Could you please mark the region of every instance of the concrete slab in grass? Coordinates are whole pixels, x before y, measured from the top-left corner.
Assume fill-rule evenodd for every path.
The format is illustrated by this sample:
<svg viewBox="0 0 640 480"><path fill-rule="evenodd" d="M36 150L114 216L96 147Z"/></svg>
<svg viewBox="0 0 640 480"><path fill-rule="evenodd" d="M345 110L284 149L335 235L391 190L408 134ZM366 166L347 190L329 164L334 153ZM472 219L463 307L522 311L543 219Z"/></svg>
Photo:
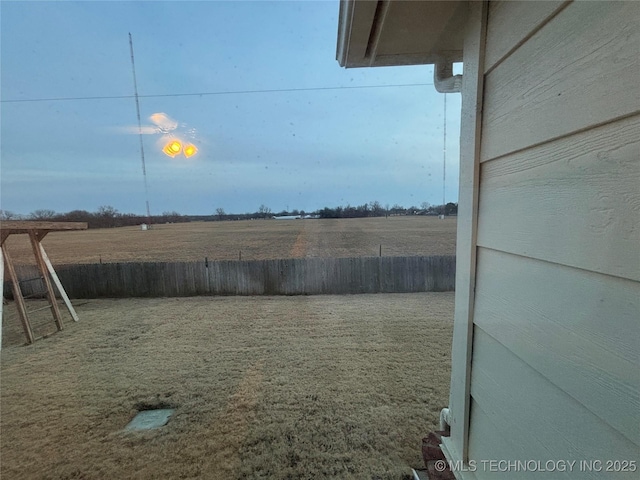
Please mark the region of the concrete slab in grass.
<svg viewBox="0 0 640 480"><path fill-rule="evenodd" d="M151 410L145 410L138 413L125 428L125 431L148 430L158 428L164 426L168 422L170 417L174 413L175 409L155 409Z"/></svg>

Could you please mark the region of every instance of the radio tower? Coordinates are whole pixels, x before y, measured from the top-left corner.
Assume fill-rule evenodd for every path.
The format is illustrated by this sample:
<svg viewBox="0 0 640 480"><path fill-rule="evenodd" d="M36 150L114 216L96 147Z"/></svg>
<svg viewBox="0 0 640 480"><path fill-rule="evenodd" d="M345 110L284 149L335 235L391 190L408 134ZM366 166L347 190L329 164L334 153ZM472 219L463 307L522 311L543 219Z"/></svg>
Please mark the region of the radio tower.
<svg viewBox="0 0 640 480"><path fill-rule="evenodd" d="M151 225L151 217L150 213L148 187L146 174L145 157L144 152L142 131L140 110L136 76L133 45L131 33L129 33L129 40L131 61L133 77L134 93L139 131L140 150L145 192L146 210L148 226Z"/></svg>

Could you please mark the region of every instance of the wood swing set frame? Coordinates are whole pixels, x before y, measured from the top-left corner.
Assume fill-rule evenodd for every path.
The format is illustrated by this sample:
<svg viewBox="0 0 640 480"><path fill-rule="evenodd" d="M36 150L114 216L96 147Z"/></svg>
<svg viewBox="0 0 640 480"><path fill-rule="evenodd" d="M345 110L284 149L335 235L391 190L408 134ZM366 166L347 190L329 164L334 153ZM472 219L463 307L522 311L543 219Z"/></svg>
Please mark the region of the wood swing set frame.
<svg viewBox="0 0 640 480"><path fill-rule="evenodd" d="M58 231L65 231L84 230L88 228L87 223L81 222L20 221L3 221L0 225L1 252L0 259L0 285L4 285L5 268L12 286L13 297L16 303L18 315L22 324L26 339L28 344L32 344L35 340L29 317L29 313L49 308L51 312L58 331L63 330L64 326L53 287L54 283L59 293L74 321L80 320L69 299L41 242L49 232ZM21 281L18 277L5 243L11 234L28 234L35 259L41 276L37 278L42 280L46 289L42 294L46 297L49 305L39 309L28 311L20 285ZM0 304L0 321L1 323L3 306ZM0 322L0 348L1 348L2 331Z"/></svg>

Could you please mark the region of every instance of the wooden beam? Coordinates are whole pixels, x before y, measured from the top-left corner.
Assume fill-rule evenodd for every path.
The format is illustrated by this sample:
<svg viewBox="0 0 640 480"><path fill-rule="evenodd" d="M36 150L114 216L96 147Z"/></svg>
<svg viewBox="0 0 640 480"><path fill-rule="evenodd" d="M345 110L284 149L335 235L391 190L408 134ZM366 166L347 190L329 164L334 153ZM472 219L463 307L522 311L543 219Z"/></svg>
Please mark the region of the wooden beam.
<svg viewBox="0 0 640 480"><path fill-rule="evenodd" d="M18 312L27 340L27 344L32 344L34 341L33 331L32 331L22 293L20 288L19 281L12 262L5 245L1 245L1 249L5 265L12 283L12 289L14 298Z"/></svg>
<svg viewBox="0 0 640 480"><path fill-rule="evenodd" d="M50 231L61 231L84 230L88 229L88 224L85 222L66 222L44 221L3 221L0 225L1 230L10 234L28 233L31 231L45 230Z"/></svg>
<svg viewBox="0 0 640 480"><path fill-rule="evenodd" d="M63 330L63 323L51 282L49 278L47 267L41 253L39 240L35 231L30 231L29 236L37 264L43 277L43 281L46 288L46 294L50 304L52 313L58 330Z"/></svg>
<svg viewBox="0 0 640 480"><path fill-rule="evenodd" d="M41 254L53 281L59 291L61 296L64 301L66 306L74 321L78 323L79 318L67 294L63 287L45 250L42 244L39 242L39 246Z"/></svg>

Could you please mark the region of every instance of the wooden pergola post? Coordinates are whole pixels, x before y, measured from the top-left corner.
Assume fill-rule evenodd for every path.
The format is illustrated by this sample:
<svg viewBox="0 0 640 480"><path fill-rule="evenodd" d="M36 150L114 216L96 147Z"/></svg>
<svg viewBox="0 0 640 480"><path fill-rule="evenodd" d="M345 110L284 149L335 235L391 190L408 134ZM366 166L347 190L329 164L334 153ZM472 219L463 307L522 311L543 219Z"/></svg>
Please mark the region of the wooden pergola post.
<svg viewBox="0 0 640 480"><path fill-rule="evenodd" d="M33 230L29 232L29 236L36 261L38 267L42 276L43 281L45 285L45 293L48 300L51 311L58 330L59 331L63 329L63 322L57 303L54 291L50 280L48 271L41 252L40 239L46 235L46 232L40 235L35 231Z"/></svg>
<svg viewBox="0 0 640 480"><path fill-rule="evenodd" d="M63 231L87 229L87 224L79 222L43 222L21 221L6 221L1 224L0 284L4 286L4 272L6 267L11 282L13 294L17 309L25 334L28 344L32 344L35 340L26 305L20 286L20 280L17 275L12 261L6 247L5 242L11 234L28 234L35 259L45 287L45 294L58 331L64 328L62 317L57 303L53 283L56 286L74 321L78 321L78 317L45 251L41 241L50 231ZM1 330L0 332L0 349L1 347ZM0 316L3 311L0 307Z"/></svg>
<svg viewBox="0 0 640 480"><path fill-rule="evenodd" d="M2 245L2 254L11 282L13 295L21 322L27 339L27 343L32 344L34 340L33 332L29 321L26 306L20 287L19 281L12 262L4 243Z"/></svg>
<svg viewBox="0 0 640 480"><path fill-rule="evenodd" d="M63 287L61 282L58 277L50 260L47 255L45 250L40 242L39 246L42 256L51 277L66 306L74 321L78 323L79 318L66 292Z"/></svg>

